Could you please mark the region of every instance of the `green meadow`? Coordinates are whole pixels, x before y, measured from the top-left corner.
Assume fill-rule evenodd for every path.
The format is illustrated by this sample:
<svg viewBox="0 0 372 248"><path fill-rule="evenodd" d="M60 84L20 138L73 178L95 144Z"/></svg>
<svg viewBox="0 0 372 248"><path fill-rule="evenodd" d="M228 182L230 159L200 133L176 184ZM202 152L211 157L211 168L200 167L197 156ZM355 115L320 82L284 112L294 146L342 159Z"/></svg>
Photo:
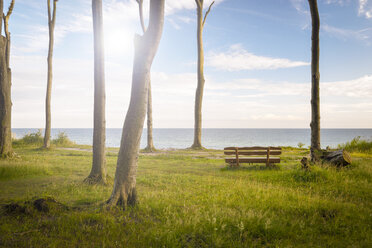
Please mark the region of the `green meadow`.
<svg viewBox="0 0 372 248"><path fill-rule="evenodd" d="M68 144L75 149L65 149L66 142L56 142L51 150L40 149L38 145L31 145L26 142L14 143L17 158L0 160L0 247L7 247L372 247L372 154L370 150L352 151L353 163L346 168L336 168L322 164L312 166L310 170L301 170L300 159L309 154L308 149L284 148L280 165L268 168L264 165L245 165L240 168L229 168L223 161L223 151L217 150L194 151L190 150L159 151L154 153L140 153L137 180L138 204L125 210L119 208L108 211L104 205L112 190L118 149L109 149L107 156L109 184L94 186L83 183L91 168L92 157L89 147ZM37 199L45 199L43 207L36 204Z"/></svg>

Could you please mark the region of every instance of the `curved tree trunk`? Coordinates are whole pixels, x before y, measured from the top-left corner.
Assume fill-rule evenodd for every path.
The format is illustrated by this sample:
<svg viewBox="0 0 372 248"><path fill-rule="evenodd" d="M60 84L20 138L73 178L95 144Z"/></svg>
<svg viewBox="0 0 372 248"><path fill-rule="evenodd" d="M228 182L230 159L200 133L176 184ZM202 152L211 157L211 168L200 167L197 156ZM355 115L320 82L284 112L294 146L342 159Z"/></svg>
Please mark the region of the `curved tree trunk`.
<svg viewBox="0 0 372 248"><path fill-rule="evenodd" d="M148 93L147 113L147 147L143 150L150 152L156 151L155 150L155 148L153 144L153 132L152 125L153 127L152 120L152 101L151 82L151 78L149 82ZM139 6L139 11L140 21L143 32L144 34L146 31L146 29L144 21L143 12L143 0L136 0Z"/></svg>
<svg viewBox="0 0 372 248"><path fill-rule="evenodd" d="M105 112L105 86L104 63L104 55L103 32L102 2L102 0L92 0L93 25L94 37L94 118L93 141L93 159L92 168L90 174L85 181L89 183L106 183L106 169L105 146L105 133L106 129Z"/></svg>
<svg viewBox="0 0 372 248"><path fill-rule="evenodd" d="M164 4L165 0L150 0L150 14L149 27L142 37L138 35L135 38L135 53L133 69L131 98L122 133L121 143L118 158L113 191L108 202L108 206L119 205L125 208L127 204L132 205L136 203L136 177L138 157L141 136L146 113L148 94L148 87L150 80L150 73L152 62L157 51L162 32L164 19Z"/></svg>
<svg viewBox="0 0 372 248"><path fill-rule="evenodd" d="M49 45L47 61L48 66L47 79L46 104L46 121L44 139L44 148L50 148L51 123L51 101L52 81L52 61L53 57L54 39L54 32L56 13L56 2L59 0L54 0L53 3L53 15L51 12L50 0L47 0L48 8L48 16L49 38Z"/></svg>
<svg viewBox="0 0 372 248"><path fill-rule="evenodd" d="M319 82L320 78L319 67L319 38L320 22L317 3L317 0L308 0L310 8L312 20L312 51L311 74L312 83L311 92L311 109L312 115L310 127L311 127L311 160L314 162L319 160L320 150L320 111Z"/></svg>
<svg viewBox="0 0 372 248"><path fill-rule="evenodd" d="M204 62L203 39L202 41L203 27L202 23L203 15L203 6L199 7L197 4L197 47L198 53L197 74L197 78L198 82L196 91L195 102L194 116L195 120L194 127L194 141L192 147L194 149L202 149L201 139L202 123L202 105L204 86L205 82L204 75Z"/></svg>
<svg viewBox="0 0 372 248"><path fill-rule="evenodd" d="M3 15L3 0L1 0L0 5L1 19L0 26L2 27L3 21L4 19L4 30L6 37L1 36L1 32L2 28L0 30L0 153L1 157L7 157L13 155L12 143L11 138L11 109L12 105L11 98L11 71L9 61L10 63L10 47L11 41L8 23L9 19L14 7L14 0L12 0L8 10L7 15Z"/></svg>
<svg viewBox="0 0 372 248"><path fill-rule="evenodd" d="M11 141L11 105L12 107L11 98L11 81L10 70L6 63L6 52L5 54L6 49L7 39L0 35L0 153L2 157L6 157L11 155L13 151Z"/></svg>
<svg viewBox="0 0 372 248"><path fill-rule="evenodd" d="M191 147L193 149L204 149L201 143L202 121L202 106L204 87L205 82L204 73L204 61L203 38L203 30L207 15L208 15L214 2L212 2L208 9L203 19L203 0L195 0L197 7L197 47L198 53L197 74L197 78L198 82L196 91L195 102L194 117L195 121L194 126L194 141Z"/></svg>
<svg viewBox="0 0 372 248"><path fill-rule="evenodd" d="M155 151L156 150L153 143L153 129L152 110L152 99L151 84L151 80L149 81L148 94L147 113L147 146L145 149L146 151L151 152Z"/></svg>

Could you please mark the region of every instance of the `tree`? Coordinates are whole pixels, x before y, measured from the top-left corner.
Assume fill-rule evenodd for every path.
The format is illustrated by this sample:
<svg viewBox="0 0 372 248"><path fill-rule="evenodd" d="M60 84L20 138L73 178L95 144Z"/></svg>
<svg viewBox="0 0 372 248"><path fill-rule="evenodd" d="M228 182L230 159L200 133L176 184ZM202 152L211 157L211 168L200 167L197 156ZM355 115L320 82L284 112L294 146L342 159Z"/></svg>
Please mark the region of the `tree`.
<svg viewBox="0 0 372 248"><path fill-rule="evenodd" d="M149 83L148 95L147 114L147 145L145 149L145 151L152 152L156 150L153 143L153 135L152 106L152 101L151 82L151 77ZM143 13L143 0L136 0L139 6L139 11L141 27L142 27L143 33L145 33L146 29L144 22Z"/></svg>
<svg viewBox="0 0 372 248"><path fill-rule="evenodd" d="M85 181L89 183L101 183L106 184L106 169L105 146L105 134L106 130L105 126L105 84L104 61L103 27L102 6L102 0L92 0L93 27L94 37L94 118L93 141L93 162L90 174Z"/></svg>
<svg viewBox="0 0 372 248"><path fill-rule="evenodd" d="M10 57L10 51L11 39L9 30L9 26L8 22L13 10L15 2L14 0L11 1L8 11L6 15L4 15L3 10L3 0L0 0L0 11L1 15L0 22L0 155L3 157L13 156L13 153L11 137L11 109L12 105L11 98L11 80ZM4 20L4 29L5 37L1 35L3 22Z"/></svg>
<svg viewBox="0 0 372 248"><path fill-rule="evenodd" d="M162 33L164 20L164 4L165 0L150 0L150 15L148 28L142 36L136 34L135 41L135 52L133 68L131 97L129 106L123 128L120 147L118 157L113 190L107 206L119 205L125 208L128 205L134 205L136 202L136 177L138 157L140 142L146 111L148 95L148 89L150 78L150 74L151 66L159 45Z"/></svg>
<svg viewBox="0 0 372 248"><path fill-rule="evenodd" d="M311 91L311 109L312 115L310 127L311 127L311 159L313 162L319 160L320 142L320 108L319 85L320 76L319 69L319 39L320 21L317 3L317 0L308 0L310 8L311 15L312 21L312 50L311 73L312 84Z"/></svg>
<svg viewBox="0 0 372 248"><path fill-rule="evenodd" d="M201 139L202 123L202 105L204 86L205 82L204 73L204 57L203 42L202 37L204 25L207 17L214 3L214 1L211 3L208 9L203 18L203 4L204 0L195 0L197 7L197 41L198 53L197 74L197 78L198 82L196 91L195 104L194 116L195 120L194 127L194 142L191 148L196 149L202 149Z"/></svg>
<svg viewBox="0 0 372 248"><path fill-rule="evenodd" d="M49 39L49 45L47 62L48 64L47 85L46 98L46 123L44 139L44 148L50 148L51 123L51 100L52 80L52 63L54 43L54 32L56 16L56 4L58 0L54 0L53 3L53 12L52 14L50 0L47 0L48 14Z"/></svg>
<svg viewBox="0 0 372 248"><path fill-rule="evenodd" d="M148 95L147 114L147 145L145 149L145 150L149 152L153 152L156 150L153 143L153 129L152 110L152 99L151 82L151 78L149 82Z"/></svg>

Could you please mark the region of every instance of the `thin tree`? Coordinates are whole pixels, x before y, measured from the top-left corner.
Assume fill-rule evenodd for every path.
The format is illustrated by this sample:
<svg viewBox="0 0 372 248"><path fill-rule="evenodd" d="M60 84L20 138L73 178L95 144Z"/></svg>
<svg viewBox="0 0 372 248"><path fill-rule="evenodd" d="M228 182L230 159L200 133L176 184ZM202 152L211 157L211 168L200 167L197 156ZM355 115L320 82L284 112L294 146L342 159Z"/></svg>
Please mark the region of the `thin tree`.
<svg viewBox="0 0 372 248"><path fill-rule="evenodd" d="M152 101L151 82L151 77L150 77L148 93L147 115L147 145L145 149L145 151L150 152L152 152L156 150L153 143L153 129L152 110ZM145 33L146 29L144 21L143 12L143 0L136 0L139 6L139 11L141 27L142 27L143 33Z"/></svg>
<svg viewBox="0 0 372 248"><path fill-rule="evenodd" d="M312 21L312 50L311 73L312 86L311 89L311 112L312 112L310 125L311 129L311 159L313 162L319 160L320 142L320 111L319 82L320 78L319 67L319 39L320 21L317 3L317 0L308 0L310 8L311 15Z"/></svg>
<svg viewBox="0 0 372 248"><path fill-rule="evenodd" d="M13 0L11 2L6 15L4 15L3 10L3 0L0 0L0 11L1 15L0 22L0 157L7 157L13 155L12 143L11 138L11 109L12 105L11 98L11 80L10 57L10 50L11 40L8 23L14 7L15 1ZM1 35L3 22L4 20L4 29L5 37Z"/></svg>
<svg viewBox="0 0 372 248"><path fill-rule="evenodd" d="M107 206L119 205L125 208L128 205L134 205L136 202L136 178L138 157L140 142L146 111L148 95L148 88L150 77L151 66L159 45L162 33L164 21L164 4L165 0L150 0L150 15L148 28L142 36L138 35L135 36L135 52L133 68L131 98L122 133L121 142L118 157L113 190Z"/></svg>
<svg viewBox="0 0 372 248"><path fill-rule="evenodd" d="M203 4L204 0L195 0L197 7L197 45L198 53L197 74L197 78L198 82L196 91L194 116L195 120L194 127L194 142L191 148L194 149L203 149L201 142L202 122L202 106L204 86L205 82L204 73L204 57L203 40L202 36L205 23L207 17L214 3L214 1L211 3L208 9L203 18Z"/></svg>
<svg viewBox="0 0 372 248"><path fill-rule="evenodd" d="M46 122L44 138L44 148L50 148L51 123L51 101L52 81L52 61L53 57L54 39L54 32L56 17L56 4L58 0L54 0L53 3L53 12L51 11L51 7L50 0L47 0L48 14L49 39L49 45L47 62L48 64L47 80L46 103Z"/></svg>
<svg viewBox="0 0 372 248"><path fill-rule="evenodd" d="M104 53L103 30L102 0L92 0L93 29L94 37L94 118L93 141L93 162L90 174L85 180L86 182L95 184L96 183L101 183L106 184L106 169L105 146L105 133L106 129L105 120L105 84L104 61Z"/></svg>

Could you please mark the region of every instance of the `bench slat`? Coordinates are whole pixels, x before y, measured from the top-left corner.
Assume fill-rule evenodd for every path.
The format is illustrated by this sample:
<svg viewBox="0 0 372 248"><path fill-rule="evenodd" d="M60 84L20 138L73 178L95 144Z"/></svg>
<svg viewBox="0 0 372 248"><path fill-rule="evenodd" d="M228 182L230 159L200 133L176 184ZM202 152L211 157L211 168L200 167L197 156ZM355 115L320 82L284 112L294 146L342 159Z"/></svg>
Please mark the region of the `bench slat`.
<svg viewBox="0 0 372 248"><path fill-rule="evenodd" d="M254 158L239 158L239 163L265 163L267 162L267 158L265 157L256 157ZM280 163L280 158L272 157L269 158L269 163ZM234 158L229 158L224 160L226 161L224 162L229 163L236 163L236 159Z"/></svg>
<svg viewBox="0 0 372 248"><path fill-rule="evenodd" d="M257 151L262 150L267 151L268 147L260 147L256 146L258 147L227 147L223 149L226 150L235 150L237 148L240 150L238 151L242 150L251 151L259 150ZM280 147L270 147L270 150L275 151L281 150L280 151L283 149Z"/></svg>
<svg viewBox="0 0 372 248"><path fill-rule="evenodd" d="M267 153L267 151L240 151L240 148L238 151L239 156L240 155L249 155L247 156L252 155L252 156L255 155L266 155ZM274 151L270 150L270 155L281 155L282 152L280 151ZM226 151L225 150L224 155L235 155L235 151Z"/></svg>

